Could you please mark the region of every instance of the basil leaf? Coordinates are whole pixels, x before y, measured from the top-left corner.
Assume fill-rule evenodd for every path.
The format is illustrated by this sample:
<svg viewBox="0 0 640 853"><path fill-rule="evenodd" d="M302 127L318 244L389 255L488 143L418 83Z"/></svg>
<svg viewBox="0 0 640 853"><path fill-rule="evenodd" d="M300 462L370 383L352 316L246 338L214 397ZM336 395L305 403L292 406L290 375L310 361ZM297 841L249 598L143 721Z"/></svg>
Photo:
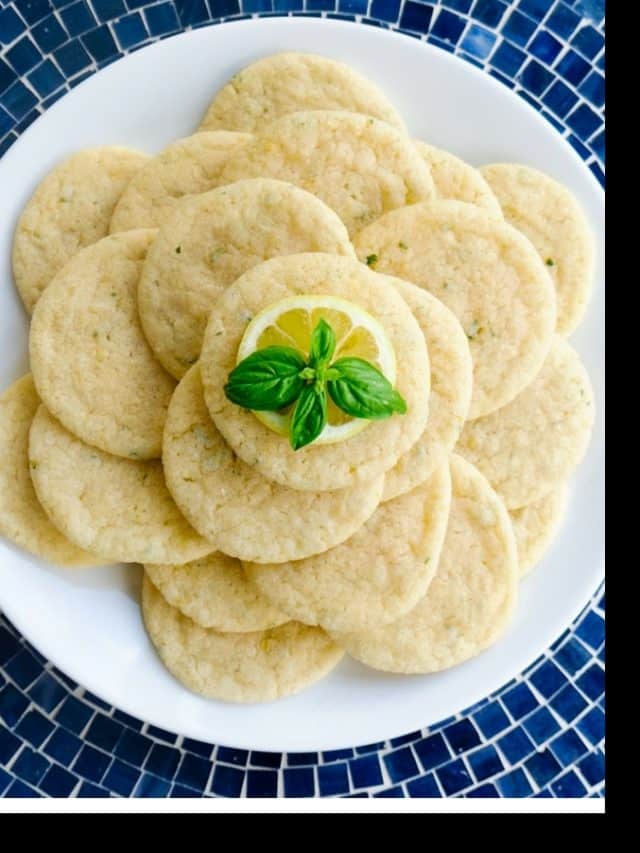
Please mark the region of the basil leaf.
<svg viewBox="0 0 640 853"><path fill-rule="evenodd" d="M404 414L407 410L406 403L402 397L393 387L386 377L375 367L363 359L352 357L345 357L331 364L331 371L338 371L338 377L327 381L327 388L333 402L343 411L353 417L368 419L382 419L395 414Z"/></svg>
<svg viewBox="0 0 640 853"><path fill-rule="evenodd" d="M336 346L336 337L332 328L324 319L320 319L312 332L310 350L309 365L314 368L328 364L333 356Z"/></svg>
<svg viewBox="0 0 640 853"><path fill-rule="evenodd" d="M227 398L238 405L250 410L278 410L294 402L298 397L305 383L300 374L305 367L304 357L292 347L270 346L253 353L241 361L229 375L224 390Z"/></svg>
<svg viewBox="0 0 640 853"><path fill-rule="evenodd" d="M321 433L327 421L327 397L326 390L320 385L315 384L304 386L297 401L291 420L289 437L292 448L297 450L314 441Z"/></svg>

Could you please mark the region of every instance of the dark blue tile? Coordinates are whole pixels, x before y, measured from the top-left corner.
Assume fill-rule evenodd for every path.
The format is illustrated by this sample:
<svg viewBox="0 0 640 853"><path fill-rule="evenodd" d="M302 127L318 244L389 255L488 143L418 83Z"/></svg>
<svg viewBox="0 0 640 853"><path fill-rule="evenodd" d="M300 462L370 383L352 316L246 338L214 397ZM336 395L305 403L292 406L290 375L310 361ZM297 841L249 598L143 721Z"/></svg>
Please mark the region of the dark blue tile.
<svg viewBox="0 0 640 853"><path fill-rule="evenodd" d="M66 690L49 672L44 672L36 682L29 689L28 694L33 701L47 712L51 712L60 704L67 694ZM64 83L64 79L54 67L50 61L47 61L50 68L45 69L47 75L51 73L51 68L55 73L55 77L51 81L56 83L50 87L47 92L41 92L42 95L48 94L56 88ZM39 88L35 80L32 80L33 75L30 75L30 79L38 89ZM45 76L45 72L42 72L41 78Z"/></svg>
<svg viewBox="0 0 640 853"><path fill-rule="evenodd" d="M40 111L36 108L31 111L16 124L15 131L19 134L23 133L40 115Z"/></svg>
<svg viewBox="0 0 640 853"><path fill-rule="evenodd" d="M25 30L25 24L10 6L0 11L0 44L10 44L19 35Z"/></svg>
<svg viewBox="0 0 640 853"><path fill-rule="evenodd" d="M205 0L174 0L174 4L183 27L200 23L209 20L210 16Z"/></svg>
<svg viewBox="0 0 640 853"><path fill-rule="evenodd" d="M481 781L495 775L504 769L503 764L493 745L487 745L468 754L467 758L472 771L477 780Z"/></svg>
<svg viewBox="0 0 640 853"><path fill-rule="evenodd" d="M604 46L604 38L600 32L588 24L579 29L572 39L573 46L581 53L589 59L593 59Z"/></svg>
<svg viewBox="0 0 640 853"><path fill-rule="evenodd" d="M273 6L274 10L279 11L288 11L299 10L303 8L303 0L273 0Z"/></svg>
<svg viewBox="0 0 640 853"><path fill-rule="evenodd" d="M149 37L144 23L140 14L136 12L129 15L114 23L114 28L117 40L123 49L127 49L145 39Z"/></svg>
<svg viewBox="0 0 640 853"><path fill-rule="evenodd" d="M28 75L28 80L42 98L46 98L51 93L64 85L65 79L49 58ZM67 693L67 689L46 672L47 688L42 698L43 702L52 702L58 697L57 702L47 710L52 710L62 699ZM36 684L41 683L42 677Z"/></svg>
<svg viewBox="0 0 640 853"><path fill-rule="evenodd" d="M496 34L476 24L471 24L466 32L461 44L461 48L479 59L485 59L491 51L497 38Z"/></svg>
<svg viewBox="0 0 640 853"><path fill-rule="evenodd" d="M476 0L471 13L472 17L477 20L492 28L496 28L508 7L507 4L498 0Z"/></svg>
<svg viewBox="0 0 640 853"><path fill-rule="evenodd" d="M0 665L4 665L19 652L22 647L17 638L2 626L0 626ZM3 89L3 62L0 57L0 93ZM15 79L15 75L7 65L6 67L8 72L12 75L9 81L10 83Z"/></svg>
<svg viewBox="0 0 640 853"><path fill-rule="evenodd" d="M415 731L399 737L391 739L390 743L392 747L401 746L419 740L422 736L422 731Z"/></svg>
<svg viewBox="0 0 640 853"><path fill-rule="evenodd" d="M603 740L605 732L605 717L603 712L599 708L594 707L577 722L576 727L589 741L592 745L597 745Z"/></svg>
<svg viewBox="0 0 640 853"><path fill-rule="evenodd" d="M306 8L309 10L325 11L330 10L335 10L335 0L307 0L306 4Z"/></svg>
<svg viewBox="0 0 640 853"><path fill-rule="evenodd" d="M36 798L42 796L35 789L19 780L14 780L10 787L9 787L4 795L8 798Z"/></svg>
<svg viewBox="0 0 640 853"><path fill-rule="evenodd" d="M491 58L491 64L496 68L509 77L514 77L526 58L526 54L520 49L506 41L502 41L493 54Z"/></svg>
<svg viewBox="0 0 640 853"><path fill-rule="evenodd" d="M556 651L554 657L555 661L570 675L574 675L578 671L583 668L590 658L590 654L578 640L573 638ZM572 106L576 103L577 99L574 95ZM558 111L553 111L561 115Z"/></svg>
<svg viewBox="0 0 640 853"><path fill-rule="evenodd" d="M79 41L74 40L55 51L53 55L55 60L64 74L68 77L72 76L84 68L90 65L92 60Z"/></svg>
<svg viewBox="0 0 640 853"><path fill-rule="evenodd" d="M10 87L13 82L17 79L17 73L0 57L0 94ZM0 636L0 655L6 655L4 647L6 645L13 650L12 654L16 653L20 648L20 644L8 632L4 631ZM9 655L5 658L8 659Z"/></svg>
<svg viewBox="0 0 640 853"><path fill-rule="evenodd" d="M140 771L125 762L115 759L109 769L103 781L104 786L109 790L124 797L128 797L131 793L136 785L140 777Z"/></svg>
<svg viewBox="0 0 640 853"><path fill-rule="evenodd" d="M472 789L465 794L465 798L498 798L500 795L498 791L494 785L490 783L486 783L476 788Z"/></svg>
<svg viewBox="0 0 640 853"><path fill-rule="evenodd" d="M553 10L545 22L545 25L551 30L563 38L568 39L578 26L581 19L579 15L569 8L566 4L561 2Z"/></svg>
<svg viewBox="0 0 640 853"><path fill-rule="evenodd" d="M545 15L553 4L554 0L520 0L519 5L520 10L537 20L541 20Z"/></svg>
<svg viewBox="0 0 640 853"><path fill-rule="evenodd" d="M13 685L9 682L0 692L0 717L8 726L14 727L29 705L29 700ZM0 127L2 121L0 116Z"/></svg>
<svg viewBox="0 0 640 853"><path fill-rule="evenodd" d="M577 759L584 755L587 751L587 747L577 733L572 729L568 729L557 737L550 743L550 747L563 766L568 766L575 763Z"/></svg>
<svg viewBox="0 0 640 853"><path fill-rule="evenodd" d="M61 798L70 796L78 781L77 777L58 765L54 764L45 775L39 785L40 789L50 796L56 798Z"/></svg>
<svg viewBox="0 0 640 853"><path fill-rule="evenodd" d="M25 714L15 728L15 732L34 746L39 747L44 741L50 735L54 728L52 723L38 711L32 709Z"/></svg>
<svg viewBox="0 0 640 853"><path fill-rule="evenodd" d="M354 788L359 788L374 787L383 783L383 778L378 755L362 756L349 762L349 767Z"/></svg>
<svg viewBox="0 0 640 853"><path fill-rule="evenodd" d="M91 3L99 19L103 23L125 14L126 10L124 0L91 0Z"/></svg>
<svg viewBox="0 0 640 853"><path fill-rule="evenodd" d="M571 770L551 784L551 788L557 797L573 798L584 797L587 793L586 789L574 771Z"/></svg>
<svg viewBox="0 0 640 853"><path fill-rule="evenodd" d="M238 0L209 0L211 10L213 17L225 17L238 15L240 11Z"/></svg>
<svg viewBox="0 0 640 853"><path fill-rule="evenodd" d="M368 0L339 0L338 7L339 11L341 12L357 14L366 14L368 4Z"/></svg>
<svg viewBox="0 0 640 853"><path fill-rule="evenodd" d="M247 782L246 797L275 797L277 794L278 780L278 774L276 771L264 770L249 770L247 773Z"/></svg>
<svg viewBox="0 0 640 853"><path fill-rule="evenodd" d="M442 4L443 5L450 8L464 13L468 12L472 4L473 0L441 0Z"/></svg>
<svg viewBox="0 0 640 853"><path fill-rule="evenodd" d="M534 60L530 60L519 75L518 80L524 87L535 95L541 95L549 86L553 80L553 75L538 62Z"/></svg>
<svg viewBox="0 0 640 853"><path fill-rule="evenodd" d="M153 35L160 35L178 30L180 26L175 10L172 4L168 2L158 5L149 7L144 10L144 14L149 31Z"/></svg>
<svg viewBox="0 0 640 853"><path fill-rule="evenodd" d="M604 755L599 749L584 757L577 765L589 785L594 786L601 782L605 777L605 760Z"/></svg>
<svg viewBox="0 0 640 853"><path fill-rule="evenodd" d="M80 734L93 714L93 710L79 700L75 697L69 694L55 714L55 719L63 726L69 729L75 733Z"/></svg>
<svg viewBox="0 0 640 853"><path fill-rule="evenodd" d="M206 787L212 767L212 762L192 754L187 753L183 757L181 764L175 778L178 783L192 788L202 792Z"/></svg>
<svg viewBox="0 0 640 853"><path fill-rule="evenodd" d="M590 157L590 152L588 148L574 135L570 134L567 138L572 147L576 150L580 157L585 160Z"/></svg>
<svg viewBox="0 0 640 853"><path fill-rule="evenodd" d="M386 789L373 795L375 799L376 798L403 798L404 794L400 786L395 787Z"/></svg>
<svg viewBox="0 0 640 853"><path fill-rule="evenodd" d="M411 797L421 798L440 798L442 795L434 775L431 773L418 778L407 783L407 789Z"/></svg>
<svg viewBox="0 0 640 853"><path fill-rule="evenodd" d="M144 773L141 777L135 789L134 796L142 798L163 798L167 796L171 787L170 783L148 773Z"/></svg>
<svg viewBox="0 0 640 853"><path fill-rule="evenodd" d="M515 719L520 719L538 706L538 702L534 695L525 682L520 682L504 693L501 697L503 703L511 715Z"/></svg>
<svg viewBox="0 0 640 853"><path fill-rule="evenodd" d="M523 726L533 739L538 746L547 740L555 734L560 728L559 724L546 707L541 707L534 713L523 721Z"/></svg>
<svg viewBox="0 0 640 853"><path fill-rule="evenodd" d="M480 736L470 720L464 719L449 726L442 731L448 741L454 753L459 754L468 750L478 745L481 741Z"/></svg>
<svg viewBox="0 0 640 853"><path fill-rule="evenodd" d="M576 635L582 640L591 648L596 650L601 646L604 641L605 635L605 628L604 619L592 610L587 613L575 630ZM595 120L594 131L600 123L600 119L587 107L583 105L576 112L583 111L584 117L583 122L587 121L586 116L593 116Z"/></svg>
<svg viewBox="0 0 640 853"><path fill-rule="evenodd" d="M435 772L446 794L450 796L465 788L470 786L473 782L462 760L458 759L438 768Z"/></svg>
<svg viewBox="0 0 640 853"><path fill-rule="evenodd" d="M163 778L171 781L173 778L179 763L181 754L177 749L161 744L154 744L150 753L145 763L145 769Z"/></svg>
<svg viewBox="0 0 640 853"><path fill-rule="evenodd" d="M433 12L433 8L428 5L406 0L400 21L400 26L404 29L412 30L424 33L428 31Z"/></svg>
<svg viewBox="0 0 640 853"><path fill-rule="evenodd" d="M219 747L216 756L217 761L221 761L240 766L246 766L249 752L245 750L236 749L225 747ZM304 762L312 764L315 763L315 760Z"/></svg>
<svg viewBox="0 0 640 853"><path fill-rule="evenodd" d="M417 775L420 772L417 764L410 747L406 747L391 752L384 756L383 760L392 782L399 782Z"/></svg>
<svg viewBox="0 0 640 853"><path fill-rule="evenodd" d="M14 5L24 19L29 24L33 24L44 17L52 11L52 7L49 0L15 0Z"/></svg>
<svg viewBox="0 0 640 853"><path fill-rule="evenodd" d="M312 768L287 768L283 771L284 789L285 797L313 797L315 794L315 789L314 772Z"/></svg>
<svg viewBox="0 0 640 853"><path fill-rule="evenodd" d="M118 55L118 50L111 34L107 26L104 25L84 34L81 38L83 44L94 59L99 62L111 57Z"/></svg>
<svg viewBox="0 0 640 853"><path fill-rule="evenodd" d="M75 773L79 776L93 782L97 782L101 781L111 761L111 756L88 745L84 745L72 768Z"/></svg>
<svg viewBox="0 0 640 853"><path fill-rule="evenodd" d="M605 687L605 674L603 669L596 663L595 663L582 673L576 682L581 691L594 701L603 695Z"/></svg>
<svg viewBox="0 0 640 853"><path fill-rule="evenodd" d="M356 754L367 754L373 752L377 752L385 746L384 742L379 742L377 743L364 745L356 748ZM289 757L289 763L291 763L291 754Z"/></svg>
<svg viewBox="0 0 640 853"><path fill-rule="evenodd" d="M174 784L170 789L169 798L187 798L189 799L200 798L204 795L191 788L178 784Z"/></svg>
<svg viewBox="0 0 640 853"><path fill-rule="evenodd" d="M165 741L166 743L175 744L177 738L175 734L166 730L160 728L149 724L147 732L152 737Z"/></svg>
<svg viewBox="0 0 640 853"><path fill-rule="evenodd" d="M536 27L536 23L516 10L513 10L501 29L503 36L523 48L529 40Z"/></svg>
<svg viewBox="0 0 640 853"><path fill-rule="evenodd" d="M65 766L69 766L82 747L82 741L74 735L62 728L57 727L43 748L43 750L46 754L60 763Z"/></svg>
<svg viewBox="0 0 640 853"><path fill-rule="evenodd" d="M518 768L500 777L496 781L497 785L503 797L510 798L517 798L528 797L532 792L532 788L524 772Z"/></svg>
<svg viewBox="0 0 640 853"><path fill-rule="evenodd" d="M101 713L97 713L90 725L85 735L85 739L90 743L107 751L111 751L124 731L124 727L112 719Z"/></svg>
<svg viewBox="0 0 640 853"><path fill-rule="evenodd" d="M441 9L438 14L432 27L431 32L436 37L455 45L458 41L466 25L465 19L445 9Z"/></svg>
<svg viewBox="0 0 640 853"><path fill-rule="evenodd" d="M575 5L576 11L596 22L602 21L605 13L605 0L577 0Z"/></svg>
<svg viewBox="0 0 640 853"><path fill-rule="evenodd" d="M12 766L12 773L18 778L33 785L37 785L51 765L42 755L27 746L25 746L17 757Z"/></svg>
<svg viewBox="0 0 640 853"><path fill-rule="evenodd" d="M88 5L85 0L81 0L60 11L60 15L69 34L74 37L90 30L98 25Z"/></svg>
<svg viewBox="0 0 640 853"><path fill-rule="evenodd" d="M9 661L5 668L6 673L14 680L19 687L25 688L34 681L43 672L43 667L37 659L26 649L24 649ZM35 96L18 80L5 94L3 98L3 105L17 118L22 118L37 102Z"/></svg>
<svg viewBox="0 0 640 853"><path fill-rule="evenodd" d="M563 78L573 85L576 86L584 79L589 72L590 66L587 61L574 51L570 50L558 61L555 69Z"/></svg>
<svg viewBox="0 0 640 853"><path fill-rule="evenodd" d="M220 796L233 797L239 797L242 789L245 773L241 770L234 767L217 764L214 770L211 786L212 792Z"/></svg>
<svg viewBox="0 0 640 853"><path fill-rule="evenodd" d="M190 738L185 738L182 744L182 748L187 751L199 755L204 758L208 758L211 756L212 748L211 744Z"/></svg>
<svg viewBox="0 0 640 853"><path fill-rule="evenodd" d="M14 124L14 120L0 105L0 138L12 128Z"/></svg>
<svg viewBox="0 0 640 853"><path fill-rule="evenodd" d="M109 797L109 792L105 789L88 782L82 782L77 794L78 798L105 798Z"/></svg>
<svg viewBox="0 0 640 853"><path fill-rule="evenodd" d="M489 703L480 710L475 713L474 718L476 723L485 737L490 738L499 732L509 727L510 722L501 705L496 701Z"/></svg>
<svg viewBox="0 0 640 853"><path fill-rule="evenodd" d="M596 179L603 188L604 190L605 184L605 175L600 167L597 162L592 162L594 163L589 164L589 168L592 173Z"/></svg>
<svg viewBox="0 0 640 853"><path fill-rule="evenodd" d="M349 780L346 762L337 764L319 765L317 769L319 790L321 796L326 796L349 793Z"/></svg>
<svg viewBox="0 0 640 853"><path fill-rule="evenodd" d="M604 77L594 70L583 82L579 88L580 93L592 104L597 107L603 106L605 101L605 84Z"/></svg>
<svg viewBox="0 0 640 853"><path fill-rule="evenodd" d="M243 4L243 11L247 13L264 12L272 10L271 0L244 0ZM308 8L317 8L312 2L311 6L308 2ZM331 9L335 9L335 4L332 2Z"/></svg>
<svg viewBox="0 0 640 853"><path fill-rule="evenodd" d="M15 132L5 135L4 139L0 140L0 159L5 153L17 139L17 134Z"/></svg>
<svg viewBox="0 0 640 853"><path fill-rule="evenodd" d="M68 37L64 29L55 16L51 15L35 26L31 31L34 39L37 44L44 53L49 53L66 41Z"/></svg>
<svg viewBox="0 0 640 853"><path fill-rule="evenodd" d="M24 36L6 52L6 57L13 68L19 75L23 75L41 61L42 57L40 52L29 36Z"/></svg>
<svg viewBox="0 0 640 853"><path fill-rule="evenodd" d="M256 766L272 768L280 768L282 761L282 755L278 753L258 751L252 751L249 759L249 763Z"/></svg>
<svg viewBox="0 0 640 853"><path fill-rule="evenodd" d="M120 710L116 709L113 713L113 718L119 722L123 723L124 725L137 731L141 730L144 724L142 721Z"/></svg>
<svg viewBox="0 0 640 853"><path fill-rule="evenodd" d="M585 708L587 704L585 700L577 690L571 684L567 684L558 694L551 699L549 705L569 723Z"/></svg>
<svg viewBox="0 0 640 853"><path fill-rule="evenodd" d="M562 49L562 43L554 36L553 36L545 30L540 30L533 38L529 47L529 52L546 65L550 65Z"/></svg>
<svg viewBox="0 0 640 853"><path fill-rule="evenodd" d="M524 762L525 766L536 782L539 787L542 787L561 772L562 768L549 749L545 749L532 755Z"/></svg>
<svg viewBox="0 0 640 853"><path fill-rule="evenodd" d="M0 766L0 797L10 784L12 780L12 776L11 776L4 770Z"/></svg>
<svg viewBox="0 0 640 853"><path fill-rule="evenodd" d="M535 750L535 746L524 730L518 727L507 733L497 740L497 744L508 760L512 764L517 763Z"/></svg>
<svg viewBox="0 0 640 853"><path fill-rule="evenodd" d="M140 733L130 729L125 729L114 750L114 754L132 764L141 767L146 757L153 745L153 741Z"/></svg>
<svg viewBox="0 0 640 853"><path fill-rule="evenodd" d="M553 661L547 659L529 676L529 680L538 691L547 699L563 687L566 682L566 678Z"/></svg>
<svg viewBox="0 0 640 853"><path fill-rule="evenodd" d="M450 759L451 754L441 733L439 732L415 743L414 748L423 770L428 771L445 763Z"/></svg>

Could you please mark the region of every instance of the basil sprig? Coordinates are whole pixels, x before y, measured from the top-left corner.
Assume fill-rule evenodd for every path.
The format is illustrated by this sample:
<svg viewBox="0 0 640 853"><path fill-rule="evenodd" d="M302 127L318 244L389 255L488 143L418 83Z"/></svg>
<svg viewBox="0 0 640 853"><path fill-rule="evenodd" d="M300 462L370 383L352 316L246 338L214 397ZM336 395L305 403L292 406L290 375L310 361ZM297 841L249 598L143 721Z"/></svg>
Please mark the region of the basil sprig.
<svg viewBox="0 0 640 853"><path fill-rule="evenodd" d="M388 380L374 365L361 358L345 357L332 362L336 347L336 336L330 325L321 318L312 332L308 361L296 349L286 346L270 346L255 352L244 359L231 371L224 389L227 398L241 407L256 411L277 411L295 404L290 421L289 439L293 449L297 450L313 442L322 432L327 422L328 397L344 412L354 418L377 420L407 412L407 406L405 401Z"/></svg>

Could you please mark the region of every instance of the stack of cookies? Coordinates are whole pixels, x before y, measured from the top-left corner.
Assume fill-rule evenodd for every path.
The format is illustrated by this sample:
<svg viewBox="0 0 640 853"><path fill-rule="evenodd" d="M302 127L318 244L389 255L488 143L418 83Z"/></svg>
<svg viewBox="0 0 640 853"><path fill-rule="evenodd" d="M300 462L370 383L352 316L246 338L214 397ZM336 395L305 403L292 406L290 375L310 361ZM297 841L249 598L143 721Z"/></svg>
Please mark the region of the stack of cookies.
<svg viewBox="0 0 640 853"><path fill-rule="evenodd" d="M197 132L152 157L114 145L78 152L44 179L19 218L12 263L18 290L32 319L29 338L31 371L0 396L0 531L17 545L56 565L77 567L119 562L143 564L142 613L148 635L169 671L188 688L207 697L238 702L266 702L298 691L327 675L346 652L376 670L423 674L449 668L483 651L502 635L514 613L519 579L542 558L563 515L567 480L586 452L595 412L589 377L566 337L582 320L591 287L594 248L583 214L568 190L525 165L497 164L478 170L446 152L411 139L395 109L378 89L347 66L321 57L288 53L262 59L239 73L216 95ZM304 297L327 302L326 318L336 323L335 304L351 305L381 326L395 365L394 385L407 404L407 413L358 425L338 441L312 443L295 452L283 435L224 395L248 326L280 302ZM347 353L350 331L337 344Z"/></svg>

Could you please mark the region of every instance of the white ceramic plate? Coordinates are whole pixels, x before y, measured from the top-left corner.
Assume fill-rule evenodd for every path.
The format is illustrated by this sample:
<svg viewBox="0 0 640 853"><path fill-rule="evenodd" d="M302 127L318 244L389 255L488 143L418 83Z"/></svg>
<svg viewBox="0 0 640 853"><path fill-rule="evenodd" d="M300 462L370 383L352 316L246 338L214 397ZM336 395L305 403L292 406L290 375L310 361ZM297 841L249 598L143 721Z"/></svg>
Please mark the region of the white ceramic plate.
<svg viewBox="0 0 640 853"><path fill-rule="evenodd" d="M330 20L287 18L243 21L198 30L170 38L120 60L81 84L32 125L0 162L0 387L4 388L27 369L27 321L11 281L10 250L15 221L36 184L63 157L84 146L118 142L155 152L174 139L192 133L214 92L234 73L254 59L277 51L296 49L316 52L348 62L386 90L416 136L447 149L477 165L494 161L519 161L544 170L573 189L586 212L599 242L596 289L585 321L572 340L585 361L595 387L598 415L588 455L574 478L570 508L561 534L542 565L522 584L517 618L498 645L475 659L439 675L402 677L379 674L348 659L327 679L300 695L267 705L239 706L203 700L179 686L161 665L145 635L137 603L141 570L130 567L108 567L80 572L58 571L0 540L0 605L20 631L64 672L112 704L144 720L192 737L239 747L272 750L333 749L386 739L436 722L481 699L525 668L563 631L594 592L603 575L604 532L603 373L604 363L603 194L587 168L553 128L512 92L471 65L425 43L379 29Z"/></svg>

